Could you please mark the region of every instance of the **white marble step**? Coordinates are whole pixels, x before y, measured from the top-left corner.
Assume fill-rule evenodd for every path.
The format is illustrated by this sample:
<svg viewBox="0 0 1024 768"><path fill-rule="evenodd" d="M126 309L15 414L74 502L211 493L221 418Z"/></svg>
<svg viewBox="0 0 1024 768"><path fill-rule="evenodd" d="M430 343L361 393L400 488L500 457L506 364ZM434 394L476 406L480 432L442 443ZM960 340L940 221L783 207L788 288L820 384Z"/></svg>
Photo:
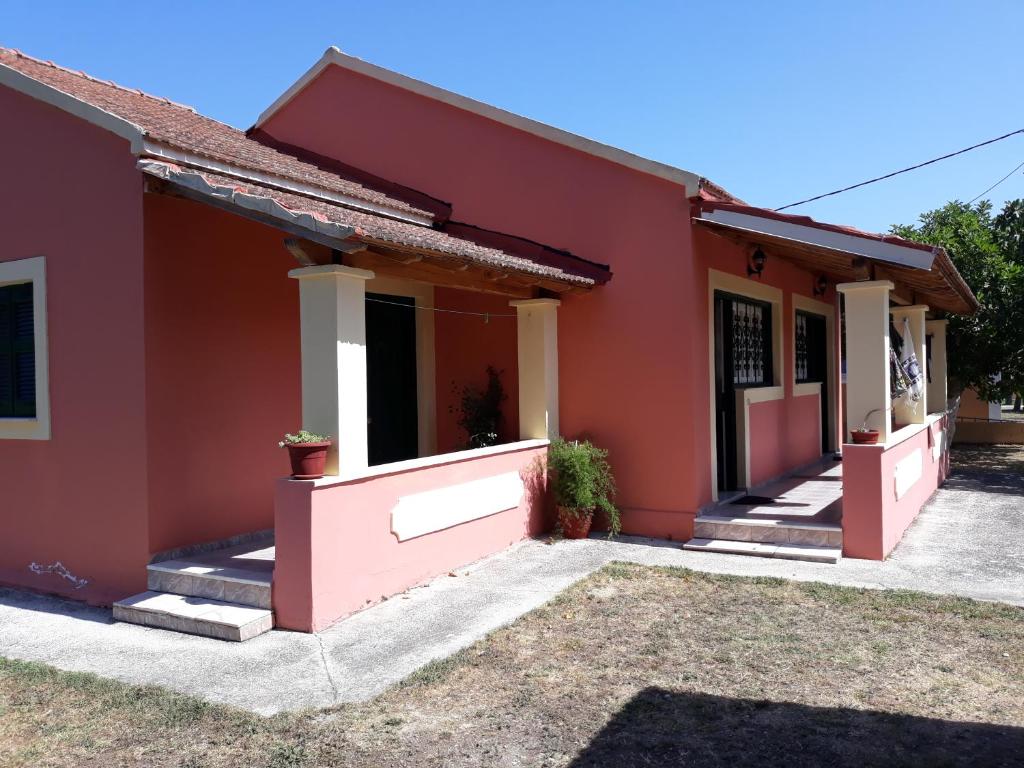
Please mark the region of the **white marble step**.
<svg viewBox="0 0 1024 768"><path fill-rule="evenodd" d="M194 560L181 559L153 563L147 566L147 585L150 590L223 601L236 604L266 609L271 609L272 571L259 571L222 565L212 565Z"/></svg>
<svg viewBox="0 0 1024 768"><path fill-rule="evenodd" d="M694 520L694 536L698 538L777 544L810 545L842 549L842 525L831 523L808 522L768 518L734 517L711 515L701 515Z"/></svg>
<svg viewBox="0 0 1024 768"><path fill-rule="evenodd" d="M270 610L199 597L194 597L151 591L147 591L113 603L113 615L115 620L232 641L243 641L268 631L273 628L273 615Z"/></svg>
<svg viewBox="0 0 1024 768"><path fill-rule="evenodd" d="M754 556L828 563L837 563L843 554L841 548L799 544L781 544L762 542L740 541L705 538L694 538L684 544L683 548L689 550Z"/></svg>

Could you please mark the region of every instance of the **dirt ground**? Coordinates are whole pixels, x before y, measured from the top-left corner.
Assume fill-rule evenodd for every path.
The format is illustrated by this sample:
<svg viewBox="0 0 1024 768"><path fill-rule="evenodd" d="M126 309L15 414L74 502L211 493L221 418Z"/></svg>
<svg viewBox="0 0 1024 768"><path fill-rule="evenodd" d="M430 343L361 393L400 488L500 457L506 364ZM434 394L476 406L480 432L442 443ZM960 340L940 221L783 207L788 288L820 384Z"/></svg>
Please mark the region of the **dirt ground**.
<svg viewBox="0 0 1024 768"><path fill-rule="evenodd" d="M156 689L134 687L21 662L0 661L0 766L529 766L946 765L1019 765L1024 751L1024 612L1017 608L906 592L881 592L770 580L706 575L684 570L612 564L564 592L554 601L452 658L432 664L370 703L267 719Z"/></svg>

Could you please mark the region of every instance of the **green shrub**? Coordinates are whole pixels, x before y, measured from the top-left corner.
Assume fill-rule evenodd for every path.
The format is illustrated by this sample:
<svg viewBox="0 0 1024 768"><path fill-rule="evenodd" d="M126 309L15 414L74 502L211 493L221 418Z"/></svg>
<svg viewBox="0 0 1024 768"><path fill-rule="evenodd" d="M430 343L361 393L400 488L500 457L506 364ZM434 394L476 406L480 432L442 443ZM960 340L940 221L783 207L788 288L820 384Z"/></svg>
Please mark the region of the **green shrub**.
<svg viewBox="0 0 1024 768"><path fill-rule="evenodd" d="M609 523L609 535L617 535L621 529L620 515L612 500L615 494L615 482L607 458L608 452L595 446L588 441L566 441L560 437L551 442L548 453L548 474L552 485L556 503L567 510L569 514L580 516L599 510L607 516Z"/></svg>
<svg viewBox="0 0 1024 768"><path fill-rule="evenodd" d="M486 388L482 390L469 385L462 387L459 408L450 407L448 411L459 413L458 424L465 432L467 436L466 449L472 449L493 446L499 443L498 429L502 416L501 405L507 398L500 377L502 372L488 364L486 371L488 379Z"/></svg>
<svg viewBox="0 0 1024 768"><path fill-rule="evenodd" d="M279 447L284 447L288 445L294 445L312 443L329 442L331 437L318 435L301 429L297 434L286 433L282 441L279 442Z"/></svg>

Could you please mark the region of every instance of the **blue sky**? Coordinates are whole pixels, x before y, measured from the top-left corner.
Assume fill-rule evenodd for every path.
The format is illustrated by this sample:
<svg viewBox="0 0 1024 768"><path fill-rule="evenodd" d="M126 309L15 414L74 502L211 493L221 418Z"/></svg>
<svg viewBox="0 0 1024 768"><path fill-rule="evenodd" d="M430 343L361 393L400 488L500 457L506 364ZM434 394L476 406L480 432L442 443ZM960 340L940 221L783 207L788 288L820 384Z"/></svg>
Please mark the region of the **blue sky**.
<svg viewBox="0 0 1024 768"><path fill-rule="evenodd" d="M460 2L210 2L134 3L1 0L0 44L195 106L199 111L244 129L331 45L380 65L563 128L707 176L750 203L775 207L925 160L1024 126L1023 2L748 2ZM919 213L955 198L972 199L1024 160L1024 134L901 177L790 211L874 230L914 221ZM1020 171L989 195L995 204L1024 195L1024 175Z"/></svg>

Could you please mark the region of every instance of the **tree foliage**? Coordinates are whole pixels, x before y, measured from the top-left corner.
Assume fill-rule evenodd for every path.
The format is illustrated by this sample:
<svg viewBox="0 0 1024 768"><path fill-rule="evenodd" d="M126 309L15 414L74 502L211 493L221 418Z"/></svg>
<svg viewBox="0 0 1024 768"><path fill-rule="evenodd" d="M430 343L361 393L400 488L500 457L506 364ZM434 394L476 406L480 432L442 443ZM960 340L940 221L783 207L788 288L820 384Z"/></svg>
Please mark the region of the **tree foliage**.
<svg viewBox="0 0 1024 768"><path fill-rule="evenodd" d="M975 205L955 200L942 207L922 214L917 225L893 226L892 232L903 237L944 247L982 306L973 316L950 316L947 334L950 393L956 394L967 388L975 388L984 399L999 400L1024 390L1024 247L1024 200L1015 200L1007 203L997 216L993 216L991 203L983 201Z"/></svg>

